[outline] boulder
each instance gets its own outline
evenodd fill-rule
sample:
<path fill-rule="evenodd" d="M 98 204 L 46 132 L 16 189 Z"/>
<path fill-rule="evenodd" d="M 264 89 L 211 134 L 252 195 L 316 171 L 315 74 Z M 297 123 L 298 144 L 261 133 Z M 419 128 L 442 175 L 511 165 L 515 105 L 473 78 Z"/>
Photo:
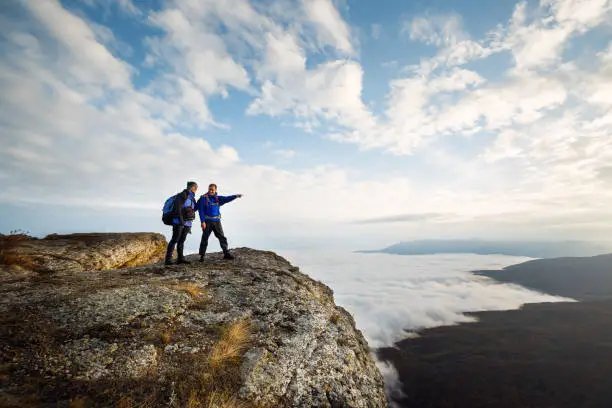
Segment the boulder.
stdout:
<path fill-rule="evenodd" d="M 39 239 L 23 235 L 0 236 L 0 264 L 2 264 L 42 273 L 50 273 L 60 271 L 73 271 L 100 270 L 124 268 L 148 264 L 162 260 L 164 256 L 167 243 L 163 235 L 155 233 L 89 233 L 81 234 L 59 235 L 55 234 Z"/>
<path fill-rule="evenodd" d="M 0 407 L 62 407 L 259 407 L 353 407 L 372 408 L 387 407 L 383 378 L 375 365 L 367 343 L 348 312 L 335 304 L 332 291 L 322 283 L 313 280 L 276 254 L 245 248 L 233 250 L 237 260 L 224 261 L 221 254 L 209 254 L 203 263 L 167 267 L 152 265 L 109 271 L 56 270 L 53 274 L 0 274 Z"/>

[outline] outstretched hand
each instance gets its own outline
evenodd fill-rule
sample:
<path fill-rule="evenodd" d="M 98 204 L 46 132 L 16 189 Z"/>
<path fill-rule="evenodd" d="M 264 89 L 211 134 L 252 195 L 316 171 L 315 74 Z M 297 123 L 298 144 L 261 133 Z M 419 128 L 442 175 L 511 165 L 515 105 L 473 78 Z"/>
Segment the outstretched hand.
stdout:
<path fill-rule="evenodd" d="M 238 194 L 236 195 L 238 199 L 239 198 L 240 198 L 244 195 L 242 194 Z"/>

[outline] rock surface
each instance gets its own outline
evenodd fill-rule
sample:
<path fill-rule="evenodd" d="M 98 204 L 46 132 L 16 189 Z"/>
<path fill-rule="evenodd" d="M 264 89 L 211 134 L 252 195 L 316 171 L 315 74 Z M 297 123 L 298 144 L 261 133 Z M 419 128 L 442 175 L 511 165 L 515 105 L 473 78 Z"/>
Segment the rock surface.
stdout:
<path fill-rule="evenodd" d="M 154 233 L 88 233 L 90 234 L 50 235 L 42 239 L 33 238 L 26 235 L 0 236 L 0 263 L 38 272 L 45 273 L 56 272 L 115 269 L 149 264 L 163 259 L 167 243 L 163 235 Z"/>
<path fill-rule="evenodd" d="M 383 379 L 372 358 L 368 346 L 349 313 L 334 304 L 332 291 L 322 283 L 313 280 L 276 254 L 243 248 L 234 251 L 236 261 L 223 261 L 220 254 L 210 254 L 204 263 L 166 267 L 151 265 L 119 270 L 95 272 L 54 269 L 54 274 L 29 273 L 13 274 L 0 273 L 0 406 L 63 407 L 137 407 L 387 407 Z"/>

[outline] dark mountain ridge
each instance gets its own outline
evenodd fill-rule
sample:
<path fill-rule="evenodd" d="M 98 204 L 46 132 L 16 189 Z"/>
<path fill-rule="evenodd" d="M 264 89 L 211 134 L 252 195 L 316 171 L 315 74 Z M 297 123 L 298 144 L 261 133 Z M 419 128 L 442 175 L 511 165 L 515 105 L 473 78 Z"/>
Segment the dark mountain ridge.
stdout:
<path fill-rule="evenodd" d="M 535 260 L 507 267 L 500 271 L 479 271 L 474 273 L 493 278 L 501 282 L 517 283 L 540 291 L 587 301 L 554 303 L 528 304 L 518 310 L 470 313 L 478 318 L 478 322 L 423 330 L 419 338 L 400 341 L 393 347 L 378 349 L 377 354 L 381 360 L 392 362 L 398 372 L 403 394 L 395 400 L 399 407 L 508 408 L 571 408 L 580 407 L 607 408 L 612 406 L 612 392 L 608 380 L 612 374 L 612 262 L 612 254 L 589 257 L 571 257 Z"/>
<path fill-rule="evenodd" d="M 578 407 L 609 408 L 612 404 L 612 388 L 608 385 L 612 372 L 612 300 L 594 302 L 530 304 L 519 310 L 474 313 L 479 322 L 435 328 L 424 331 L 419 338 L 400 341 L 393 347 L 379 349 L 377 353 L 380 359 L 392 362 L 398 371 L 404 397 L 396 401 L 400 407 L 438 408 L 442 407 L 465 408 L 574 408 Z"/>
<path fill-rule="evenodd" d="M 590 257 L 570 257 L 534 260 L 519 264 L 510 266 L 500 270 L 475 271 L 474 273 L 482 276 L 486 276 L 505 283 L 515 283 L 533 289 L 560 296 L 570 297 L 579 300 L 596 300 L 612 298 L 612 253 Z"/>
<path fill-rule="evenodd" d="M 367 253 L 384 253 L 404 255 L 418 255 L 448 253 L 469 253 L 485 255 L 494 254 L 540 258 L 548 258 L 564 256 L 594 256 L 612 251 L 612 244 L 579 241 L 505 241 L 469 239 L 461 239 L 439 240 L 433 239 L 431 240 L 418 240 L 398 243 L 379 250 L 362 250 L 356 252 Z"/>

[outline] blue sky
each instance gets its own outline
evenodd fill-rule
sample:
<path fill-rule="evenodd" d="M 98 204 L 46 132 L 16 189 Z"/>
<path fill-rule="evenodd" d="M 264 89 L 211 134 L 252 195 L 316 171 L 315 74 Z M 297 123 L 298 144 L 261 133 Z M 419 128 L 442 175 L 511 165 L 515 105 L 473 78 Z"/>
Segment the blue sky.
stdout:
<path fill-rule="evenodd" d="M 264 247 L 310 244 L 376 247 L 411 238 L 468 237 L 612 240 L 612 0 L 468 1 L 233 0 L 229 1 L 195 0 L 8 0 L 0 13 L 0 126 L 3 148 L 0 154 L 0 232 L 20 228 L 39 235 L 60 231 L 165 231 L 158 214 L 162 201 L 193 178 L 203 186 L 216 181 L 222 194 L 243 193 L 244 198 L 223 208 L 231 244 Z"/>

